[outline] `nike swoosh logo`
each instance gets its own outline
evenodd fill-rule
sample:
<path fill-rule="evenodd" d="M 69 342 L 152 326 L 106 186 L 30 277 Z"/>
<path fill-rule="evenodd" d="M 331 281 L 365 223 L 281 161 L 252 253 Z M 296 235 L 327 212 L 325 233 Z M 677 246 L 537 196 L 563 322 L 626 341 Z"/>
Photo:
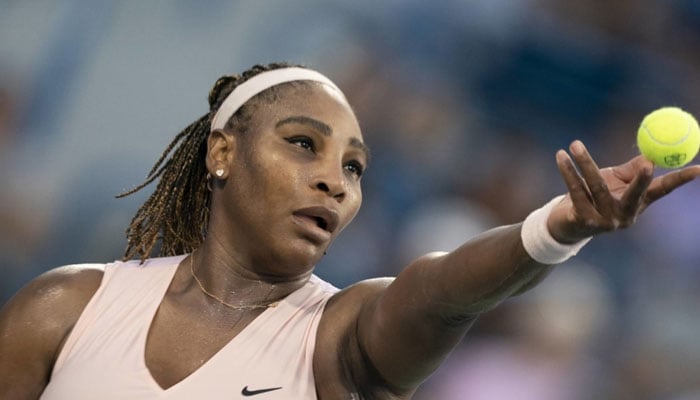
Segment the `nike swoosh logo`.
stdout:
<path fill-rule="evenodd" d="M 255 390 L 249 390 L 247 385 L 242 389 L 241 394 L 244 396 L 252 396 L 265 393 L 282 389 L 282 387 L 267 388 L 263 389 Z"/>

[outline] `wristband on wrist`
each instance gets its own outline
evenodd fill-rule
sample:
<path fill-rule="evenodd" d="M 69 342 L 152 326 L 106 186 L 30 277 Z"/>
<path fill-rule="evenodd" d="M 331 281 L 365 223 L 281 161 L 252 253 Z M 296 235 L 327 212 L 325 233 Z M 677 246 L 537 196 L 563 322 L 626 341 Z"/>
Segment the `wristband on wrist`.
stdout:
<path fill-rule="evenodd" d="M 586 238 L 578 242 L 571 244 L 564 244 L 557 241 L 551 235 L 547 226 L 547 222 L 550 214 L 555 205 L 561 201 L 565 196 L 561 195 L 556 197 L 540 208 L 530 213 L 523 222 L 521 229 L 521 238 L 524 248 L 533 260 L 543 264 L 557 264 L 565 261 L 576 254 L 592 237 Z"/>

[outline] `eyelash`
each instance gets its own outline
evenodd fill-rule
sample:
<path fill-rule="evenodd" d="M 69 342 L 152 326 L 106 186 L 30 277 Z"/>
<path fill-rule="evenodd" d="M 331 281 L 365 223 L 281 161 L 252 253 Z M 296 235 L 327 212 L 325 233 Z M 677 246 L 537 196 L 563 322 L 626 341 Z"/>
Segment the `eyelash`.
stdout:
<path fill-rule="evenodd" d="M 313 140 L 307 137 L 293 137 L 291 138 L 285 139 L 290 143 L 299 147 L 315 152 L 315 148 Z"/>
<path fill-rule="evenodd" d="M 353 171 L 349 171 L 354 174 L 358 177 L 358 178 L 362 176 L 364 171 L 363 167 L 360 163 L 355 161 L 351 161 L 346 165 L 346 169 L 347 167 L 351 167 L 355 170 Z"/>
<path fill-rule="evenodd" d="M 290 144 L 294 145 L 303 149 L 308 150 L 315 153 L 315 146 L 314 141 L 310 138 L 301 136 L 303 137 L 294 137 L 286 139 Z M 356 175 L 358 178 L 362 176 L 364 171 L 364 168 L 362 164 L 354 160 L 347 163 L 344 167 L 350 172 Z"/>

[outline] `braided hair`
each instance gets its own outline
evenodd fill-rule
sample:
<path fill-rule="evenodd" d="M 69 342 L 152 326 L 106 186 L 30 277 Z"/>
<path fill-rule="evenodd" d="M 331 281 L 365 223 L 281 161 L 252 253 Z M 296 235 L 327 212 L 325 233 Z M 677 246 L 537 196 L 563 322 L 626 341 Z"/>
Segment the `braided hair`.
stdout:
<path fill-rule="evenodd" d="M 256 65 L 239 75 L 227 75 L 218 79 L 211 90 L 208 97 L 210 111 L 185 128 L 169 144 L 151 169 L 143 183 L 117 196 L 121 198 L 136 193 L 160 177 L 156 189 L 137 211 L 126 231 L 127 245 L 124 256 L 124 261 L 139 255 L 142 261 L 151 256 L 160 241 L 158 256 L 171 256 L 191 252 L 203 242 L 209 221 L 209 209 L 211 202 L 211 192 L 208 185 L 208 172 L 205 161 L 212 118 L 228 95 L 239 85 L 261 72 L 294 66 L 286 63 L 274 63 L 265 65 Z M 249 102 L 234 113 L 227 123 L 225 128 L 245 132 L 249 121 Z M 269 89 L 260 95 L 275 95 Z"/>

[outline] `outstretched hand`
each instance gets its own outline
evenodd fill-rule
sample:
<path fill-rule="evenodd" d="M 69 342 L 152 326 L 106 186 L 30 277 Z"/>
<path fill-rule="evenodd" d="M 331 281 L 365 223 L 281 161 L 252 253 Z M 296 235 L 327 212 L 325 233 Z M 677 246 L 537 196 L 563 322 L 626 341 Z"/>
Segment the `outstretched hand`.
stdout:
<path fill-rule="evenodd" d="M 676 189 L 700 176 L 700 165 L 695 165 L 676 170 L 657 177 L 653 177 L 654 165 L 640 154 L 625 163 L 600 170 L 581 141 L 576 140 L 570 146 L 570 156 L 564 149 L 556 153 L 557 165 L 569 191 L 568 195 L 553 209 L 548 221 L 548 228 L 554 238 L 563 243 L 573 243 L 587 237 L 600 233 L 627 227 L 635 222 L 638 216 L 652 203 Z"/>

